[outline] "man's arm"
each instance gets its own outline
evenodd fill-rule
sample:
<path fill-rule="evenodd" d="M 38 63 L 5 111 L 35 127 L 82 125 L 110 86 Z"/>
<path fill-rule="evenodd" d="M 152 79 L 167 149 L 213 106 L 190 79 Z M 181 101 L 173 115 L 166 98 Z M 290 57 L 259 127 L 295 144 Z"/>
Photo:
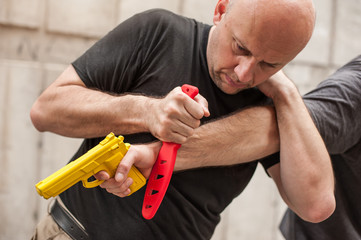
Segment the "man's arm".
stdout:
<path fill-rule="evenodd" d="M 199 167 L 231 165 L 248 162 L 259 159 L 279 151 L 279 136 L 274 108 L 270 106 L 260 106 L 246 109 L 225 118 L 205 124 L 196 129 L 193 135 L 188 138 L 178 151 L 175 167 L 176 171 Z"/>
<path fill-rule="evenodd" d="M 44 91 L 34 104 L 31 110 L 31 118 L 35 127 L 40 131 L 49 131 L 62 135 L 72 137 L 91 138 L 104 136 L 111 132 L 118 134 L 127 134 L 143 132 L 150 132 L 158 139 L 180 143 L 184 142 L 188 136 L 192 134 L 194 129 L 200 125 L 200 118 L 209 115 L 205 99 L 201 96 L 197 95 L 194 101 L 181 91 L 180 87 L 175 89 L 164 98 L 152 98 L 140 95 L 134 95 L 130 94 L 122 95 L 115 95 L 86 87 L 72 66 L 69 66 L 59 77 L 59 78 Z"/>
<path fill-rule="evenodd" d="M 332 166 L 327 150 L 295 86 L 288 78 L 281 73 L 269 80 L 260 87 L 263 92 L 274 100 L 275 110 L 271 107 L 256 107 L 247 109 L 225 118 L 199 127 L 191 137 L 179 148 L 175 170 L 184 170 L 199 167 L 229 165 L 243 163 L 258 159 L 273 153 L 280 151 L 281 163 L 271 168 L 270 172 L 275 181 L 284 200 L 299 216 L 308 221 L 317 222 L 324 220 L 331 215 L 335 207 L 335 201 L 333 193 L 334 185 Z M 138 164 L 146 159 L 149 167 L 153 161 L 151 155 L 145 156 L 139 151 L 133 155 L 126 156 L 120 165 L 119 172 L 126 172 L 133 163 Z M 134 153 L 138 146 L 133 146 Z M 123 196 L 118 191 L 117 196 Z M 110 187 L 105 184 L 104 188 Z"/>
<path fill-rule="evenodd" d="M 262 86 L 260 86 L 261 90 L 272 98 L 275 106 L 280 139 L 280 163 L 270 168 L 269 172 L 276 183 L 282 197 L 289 207 L 302 218 L 307 221 L 316 222 L 322 221 L 331 215 L 335 208 L 335 201 L 333 192 L 334 188 L 334 180 L 332 167 L 329 155 L 322 139 L 297 89 L 291 81 L 281 72 L 274 76 Z"/>

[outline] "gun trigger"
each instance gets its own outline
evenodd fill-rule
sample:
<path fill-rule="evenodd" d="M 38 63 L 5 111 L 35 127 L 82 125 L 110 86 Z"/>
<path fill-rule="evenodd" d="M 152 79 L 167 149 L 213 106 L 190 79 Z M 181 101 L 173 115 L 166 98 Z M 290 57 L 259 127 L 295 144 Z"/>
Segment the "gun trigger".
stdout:
<path fill-rule="evenodd" d="M 86 180 L 82 180 L 83 186 L 87 188 L 93 188 L 98 186 L 104 182 L 104 180 L 97 180 L 97 179 L 93 181 L 91 181 L 89 182 L 87 178 Z"/>

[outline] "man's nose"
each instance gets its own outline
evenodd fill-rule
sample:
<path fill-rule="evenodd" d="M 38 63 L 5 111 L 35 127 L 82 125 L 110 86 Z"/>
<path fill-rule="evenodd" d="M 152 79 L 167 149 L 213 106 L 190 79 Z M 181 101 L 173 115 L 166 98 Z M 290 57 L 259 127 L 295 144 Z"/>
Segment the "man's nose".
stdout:
<path fill-rule="evenodd" d="M 238 81 L 243 83 L 247 83 L 252 81 L 254 77 L 255 69 L 257 64 L 257 60 L 252 56 L 243 56 L 239 58 L 238 64 L 234 69 L 234 71 L 238 78 Z"/>

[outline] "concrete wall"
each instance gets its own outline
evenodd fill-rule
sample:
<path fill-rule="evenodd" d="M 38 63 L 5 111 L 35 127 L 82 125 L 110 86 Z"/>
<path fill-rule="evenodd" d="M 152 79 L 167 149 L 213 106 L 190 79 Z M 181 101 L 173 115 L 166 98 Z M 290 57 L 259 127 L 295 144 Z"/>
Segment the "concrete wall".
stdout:
<path fill-rule="evenodd" d="M 0 0 L 0 167 L 1 171 L 0 178 L 0 240 L 16 239 L 29 239 L 36 223 L 46 210 L 47 201 L 41 199 L 35 192 L 34 184 L 65 164 L 78 146 L 80 139 L 69 139 L 48 133 L 40 134 L 33 127 L 29 118 L 29 111 L 33 102 L 45 87 L 49 85 L 65 68 L 68 64 L 80 55 L 102 36 L 123 20 L 140 11 L 156 7 L 166 8 L 180 14 L 198 19 L 211 24 L 212 15 L 216 0 L 150 0 L 146 1 L 122 0 Z M 311 41 L 304 51 L 291 63 L 286 67 L 286 71 L 296 83 L 302 93 L 314 88 L 318 83 L 338 67 L 361 52 L 361 0 L 314 0 L 318 12 L 316 28 Z M 222 215 L 222 220 L 212 240 L 232 240 L 236 239 L 269 240 L 282 239 L 277 228 L 280 219 L 285 207 L 280 199 L 272 181 L 264 173 L 263 169 L 259 168 L 251 183 L 244 193 L 231 204 Z"/>

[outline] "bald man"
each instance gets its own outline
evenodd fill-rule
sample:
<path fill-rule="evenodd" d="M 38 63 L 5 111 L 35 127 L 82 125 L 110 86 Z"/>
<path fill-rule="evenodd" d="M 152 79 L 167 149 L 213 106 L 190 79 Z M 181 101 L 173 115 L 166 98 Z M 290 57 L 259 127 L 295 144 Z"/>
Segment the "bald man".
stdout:
<path fill-rule="evenodd" d="M 214 15 L 214 27 L 162 10 L 152 10 L 136 15 L 122 23 L 98 42 L 68 67 L 40 96 L 31 110 L 31 117 L 35 127 L 40 131 L 49 131 L 66 136 L 86 138 L 72 159 L 76 159 L 98 143 L 109 132 L 124 135 L 125 141 L 132 144 L 127 159 L 120 165 L 114 178 L 110 178 L 106 172 L 97 173 L 96 178 L 106 180 L 100 187 L 85 190 L 80 183 L 65 191 L 51 208 L 51 213 L 39 224 L 33 239 L 44 239 L 59 234 L 65 238 L 120 239 L 210 239 L 220 219 L 220 214 L 232 200 L 242 192 L 254 173 L 257 162 L 238 163 L 222 163 L 223 155 L 212 155 L 215 151 L 227 152 L 227 149 L 217 149 L 217 142 L 223 138 L 229 138 L 233 131 L 232 125 L 222 126 L 222 138 L 197 138 L 200 124 L 252 106 L 266 104 L 273 100 L 280 118 L 278 126 L 266 132 L 260 131 L 266 140 L 253 140 L 250 133 L 238 140 L 256 144 L 252 149 L 253 160 L 277 151 L 281 144 L 281 154 L 291 155 L 305 149 L 304 155 L 309 162 L 318 157 L 327 165 L 329 159 L 321 138 L 313 124 L 294 85 L 280 73 L 281 77 L 270 78 L 297 55 L 310 39 L 314 24 L 314 9 L 311 1 L 273 1 L 221 0 L 217 3 Z M 210 153 L 205 164 L 192 165 L 190 161 L 180 161 L 183 165 L 176 165 L 178 170 L 197 167 L 197 169 L 176 172 L 173 176 L 165 197 L 155 217 L 151 220 L 142 219 L 141 210 L 145 187 L 127 198 L 132 179 L 125 177 L 129 166 L 134 163 L 147 177 L 161 145 L 159 140 L 180 143 L 186 148 L 195 137 L 194 147 Z M 194 101 L 181 92 L 180 86 L 185 83 L 197 86 L 201 92 Z M 306 204 L 296 201 L 297 195 L 292 196 L 290 202 L 302 213 Z M 315 146 L 320 148 L 315 151 L 306 149 L 309 138 Z M 252 129 L 263 130 L 263 124 L 255 127 L 255 122 L 250 122 Z M 71 217 L 57 217 L 63 211 L 70 213 Z M 271 111 L 266 107 L 265 116 L 274 117 Z M 280 140 L 266 141 L 279 134 Z M 327 217 L 330 212 L 323 212 L 321 218 Z M 296 127 L 291 123 L 297 115 Z M 140 156 L 147 156 L 148 161 L 143 161 Z M 311 200 L 318 202 L 319 194 Z M 297 139 L 296 147 L 291 143 Z M 209 163 L 214 167 L 203 167 Z"/>

